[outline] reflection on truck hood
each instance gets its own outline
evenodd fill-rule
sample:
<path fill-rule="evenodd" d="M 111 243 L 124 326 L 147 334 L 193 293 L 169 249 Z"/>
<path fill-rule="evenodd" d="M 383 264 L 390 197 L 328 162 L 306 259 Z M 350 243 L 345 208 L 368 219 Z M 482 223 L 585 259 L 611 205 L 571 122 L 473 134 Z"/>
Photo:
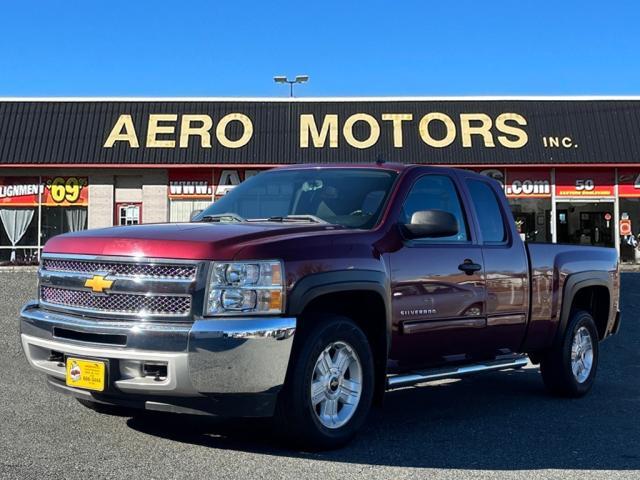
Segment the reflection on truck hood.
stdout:
<path fill-rule="evenodd" d="M 45 253 L 66 253 L 76 255 L 96 255 L 137 256 L 157 258 L 196 259 L 231 259 L 238 250 L 240 244 L 265 238 L 284 239 L 291 237 L 301 238 L 344 228 L 339 226 L 304 223 L 273 223 L 204 223 L 154 224 L 87 230 L 56 236 L 48 241 L 44 249 Z"/>

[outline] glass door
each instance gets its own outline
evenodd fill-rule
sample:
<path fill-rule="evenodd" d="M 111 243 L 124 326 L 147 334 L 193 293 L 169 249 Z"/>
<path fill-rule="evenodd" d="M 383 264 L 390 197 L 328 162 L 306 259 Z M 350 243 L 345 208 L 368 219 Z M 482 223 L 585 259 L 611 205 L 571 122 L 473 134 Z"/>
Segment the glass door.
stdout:
<path fill-rule="evenodd" d="M 614 205 L 613 201 L 585 202 L 571 201 L 573 202 L 558 202 L 556 207 L 557 215 L 556 228 L 557 226 L 557 243 L 564 243 L 588 245 L 614 247 Z"/>

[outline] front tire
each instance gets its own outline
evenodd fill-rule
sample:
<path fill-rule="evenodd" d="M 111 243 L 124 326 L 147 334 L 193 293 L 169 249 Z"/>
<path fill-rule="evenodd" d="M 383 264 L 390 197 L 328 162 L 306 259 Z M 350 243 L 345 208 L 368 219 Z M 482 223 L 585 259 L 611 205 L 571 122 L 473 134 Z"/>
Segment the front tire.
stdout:
<path fill-rule="evenodd" d="M 596 326 L 591 314 L 585 311 L 576 311 L 571 314 L 563 340 L 547 352 L 541 360 L 540 368 L 545 386 L 552 394 L 565 397 L 580 397 L 585 395 L 591 388 L 595 379 L 599 356 L 598 334 Z"/>
<path fill-rule="evenodd" d="M 368 339 L 362 330 L 349 318 L 335 315 L 315 315 L 304 320 L 312 325 L 309 330 L 300 332 L 285 387 L 280 395 L 276 416 L 277 429 L 297 446 L 315 449 L 328 449 L 337 448 L 350 441 L 364 423 L 371 407 L 374 389 L 374 362 Z"/>

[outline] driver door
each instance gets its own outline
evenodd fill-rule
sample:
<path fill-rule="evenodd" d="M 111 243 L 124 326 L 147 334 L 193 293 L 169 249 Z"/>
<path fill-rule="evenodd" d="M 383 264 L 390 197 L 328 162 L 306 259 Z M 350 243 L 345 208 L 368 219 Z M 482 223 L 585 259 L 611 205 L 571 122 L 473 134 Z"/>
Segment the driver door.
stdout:
<path fill-rule="evenodd" d="M 477 351 L 482 342 L 481 337 L 486 325 L 486 298 L 485 277 L 481 247 L 476 242 L 466 215 L 456 178 L 445 174 L 423 174 L 416 179 L 404 201 L 399 222 L 408 223 L 416 211 L 436 209 L 449 212 L 457 219 L 459 230 L 456 235 L 442 238 L 428 238 L 403 241 L 403 246 L 390 254 L 392 301 L 394 332 L 390 357 L 400 368 L 413 368 L 465 357 Z M 466 264 L 474 264 L 475 271 L 464 268 Z"/>

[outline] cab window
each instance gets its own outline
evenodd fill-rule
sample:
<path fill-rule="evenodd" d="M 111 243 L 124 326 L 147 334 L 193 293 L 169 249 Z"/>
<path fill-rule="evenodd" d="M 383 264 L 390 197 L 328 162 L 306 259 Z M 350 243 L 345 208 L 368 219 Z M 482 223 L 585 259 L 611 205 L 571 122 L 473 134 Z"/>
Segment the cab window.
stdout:
<path fill-rule="evenodd" d="M 489 184 L 483 181 L 477 180 L 468 180 L 467 183 L 470 195 L 476 211 L 478 222 L 484 243 L 504 243 L 507 239 L 507 233 L 498 200 L 495 193 Z"/>

